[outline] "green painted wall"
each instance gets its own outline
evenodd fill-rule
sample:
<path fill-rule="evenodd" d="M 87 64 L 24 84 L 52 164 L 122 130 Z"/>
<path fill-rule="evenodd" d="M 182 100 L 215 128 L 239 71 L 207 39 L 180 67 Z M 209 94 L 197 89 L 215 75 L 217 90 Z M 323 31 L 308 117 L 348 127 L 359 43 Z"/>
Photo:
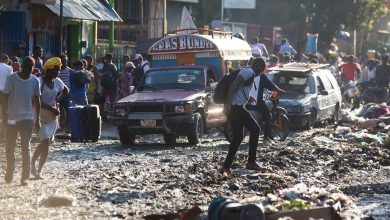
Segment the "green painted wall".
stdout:
<path fill-rule="evenodd" d="M 70 38 L 69 45 L 69 50 L 68 52 L 71 58 L 74 59 L 79 59 L 81 55 L 81 49 L 80 45 L 82 29 L 82 23 L 80 22 L 75 23 L 77 24 L 70 24 L 68 28 L 68 37 Z"/>

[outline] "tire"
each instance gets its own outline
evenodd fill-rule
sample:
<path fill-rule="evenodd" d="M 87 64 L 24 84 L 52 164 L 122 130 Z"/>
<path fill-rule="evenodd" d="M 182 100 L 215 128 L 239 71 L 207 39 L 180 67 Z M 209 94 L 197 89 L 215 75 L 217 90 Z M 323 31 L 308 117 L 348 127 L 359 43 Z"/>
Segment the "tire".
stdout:
<path fill-rule="evenodd" d="M 279 141 L 285 141 L 287 138 L 289 134 L 290 130 L 289 120 L 287 116 L 282 114 L 279 114 L 278 117 L 273 120 L 272 129 L 273 134 L 275 139 Z"/>
<path fill-rule="evenodd" d="M 312 130 L 310 129 L 314 128 L 316 121 L 317 113 L 315 109 L 311 109 L 309 118 L 307 123 L 305 127 L 308 130 Z"/>
<path fill-rule="evenodd" d="M 118 129 L 119 136 L 121 144 L 126 145 L 134 145 L 135 143 L 135 141 L 136 135 L 129 132 L 127 126 L 119 126 Z"/>
<path fill-rule="evenodd" d="M 176 144 L 176 136 L 172 134 L 164 134 L 163 136 L 165 144 L 170 145 Z"/>
<path fill-rule="evenodd" d="M 203 119 L 201 114 L 199 113 L 195 113 L 194 116 L 194 124 L 193 124 L 191 129 L 191 133 L 187 135 L 187 137 L 189 144 L 196 145 L 202 142 L 204 130 L 203 123 Z"/>
<path fill-rule="evenodd" d="M 339 104 L 336 104 L 333 116 L 332 117 L 331 121 L 333 124 L 337 124 L 339 120 L 339 111 L 340 109 Z"/>
<path fill-rule="evenodd" d="M 228 120 L 225 122 L 224 129 L 224 135 L 226 139 L 229 143 L 232 143 L 233 139 L 233 130 L 230 122 Z M 246 135 L 247 137 L 248 131 L 244 126 L 243 131 L 243 136 L 245 139 Z"/>

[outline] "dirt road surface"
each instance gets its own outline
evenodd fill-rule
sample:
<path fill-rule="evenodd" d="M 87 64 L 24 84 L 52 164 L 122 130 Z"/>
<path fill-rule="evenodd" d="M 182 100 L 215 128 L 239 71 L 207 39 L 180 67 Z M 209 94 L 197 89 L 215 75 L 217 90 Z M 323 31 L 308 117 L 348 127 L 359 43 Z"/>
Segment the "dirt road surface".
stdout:
<path fill-rule="evenodd" d="M 247 141 L 240 149 L 235 160 L 232 177 L 227 178 L 220 175 L 217 171 L 223 161 L 228 149 L 228 144 L 217 130 L 211 131 L 206 137 L 204 143 L 198 146 L 187 146 L 184 138 L 177 145 L 171 146 L 164 145 L 162 137 L 155 135 L 139 137 L 139 145 L 130 148 L 121 146 L 117 138 L 115 128 L 105 125 L 102 140 L 97 143 L 71 143 L 66 140 L 58 140 L 51 146 L 48 161 L 44 170 L 44 180 L 30 180 L 28 186 L 19 186 L 21 166 L 20 148 L 17 153 L 17 170 L 12 184 L 5 184 L 3 180 L 5 168 L 5 157 L 4 144 L 0 148 L 0 219 L 137 219 L 149 214 L 174 212 L 180 209 L 198 206 L 205 211 L 213 198 L 222 195 L 238 200 L 261 201 L 268 194 L 303 183 L 310 188 L 316 187 L 324 189 L 330 193 L 343 193 L 351 200 L 342 205 L 341 214 L 358 218 L 371 216 L 375 219 L 390 219 L 390 150 L 378 147 L 363 147 L 347 141 L 330 141 L 326 138 L 334 132 L 334 128 L 330 126 L 307 131 L 294 132 L 284 143 L 264 143 L 260 137 L 257 159 L 268 170 L 258 174 L 244 170 L 248 148 Z M 62 197 L 71 202 L 72 206 L 47 207 L 45 201 L 54 195 Z M 34 150 L 36 144 L 31 144 Z"/>

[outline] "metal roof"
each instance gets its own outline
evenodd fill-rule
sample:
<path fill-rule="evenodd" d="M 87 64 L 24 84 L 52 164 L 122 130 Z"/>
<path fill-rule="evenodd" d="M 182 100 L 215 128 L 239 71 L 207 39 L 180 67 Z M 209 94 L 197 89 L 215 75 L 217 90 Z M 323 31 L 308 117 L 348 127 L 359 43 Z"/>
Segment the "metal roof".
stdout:
<path fill-rule="evenodd" d="M 312 70 L 316 69 L 320 69 L 325 68 L 329 66 L 328 64 L 318 64 L 300 63 L 287 63 L 289 64 L 285 64 L 278 66 L 270 68 L 267 70 L 274 71 L 283 71 L 302 72 L 309 72 Z"/>
<path fill-rule="evenodd" d="M 120 17 L 115 11 L 114 9 L 110 7 L 106 0 L 102 3 L 98 0 L 63 0 L 63 16 L 69 18 L 79 19 L 84 20 L 107 21 L 123 21 Z M 60 15 L 60 0 L 56 0 L 55 4 L 46 4 L 46 8 L 47 6 L 54 14 Z"/>

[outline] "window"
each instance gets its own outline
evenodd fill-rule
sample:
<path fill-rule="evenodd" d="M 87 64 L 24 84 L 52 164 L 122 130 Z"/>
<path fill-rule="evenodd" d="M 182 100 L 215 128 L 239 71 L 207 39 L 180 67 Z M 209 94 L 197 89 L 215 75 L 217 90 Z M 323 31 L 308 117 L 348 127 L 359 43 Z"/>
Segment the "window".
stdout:
<path fill-rule="evenodd" d="M 286 90 L 289 92 L 293 92 L 297 93 L 302 94 L 314 93 L 314 88 L 310 82 L 309 84 L 309 75 L 300 73 L 298 74 L 294 72 L 281 72 L 279 73 L 275 73 L 273 76 L 273 81 L 276 85 L 282 89 Z"/>
<path fill-rule="evenodd" d="M 178 69 L 176 70 L 155 70 L 151 71 L 146 74 L 144 83 L 145 87 L 144 90 L 169 90 L 182 89 L 186 90 L 201 89 L 205 89 L 205 78 L 203 70 L 187 69 Z"/>
<path fill-rule="evenodd" d="M 333 89 L 333 88 L 328 78 L 324 75 L 320 75 L 320 78 L 324 86 L 325 90 L 329 91 Z"/>
<path fill-rule="evenodd" d="M 135 23 L 140 23 L 141 19 L 141 1 L 139 0 L 121 0 L 116 2 L 116 8 L 123 20 L 130 20 L 134 22 Z M 143 2 L 143 19 L 148 18 L 149 1 L 145 0 Z"/>

